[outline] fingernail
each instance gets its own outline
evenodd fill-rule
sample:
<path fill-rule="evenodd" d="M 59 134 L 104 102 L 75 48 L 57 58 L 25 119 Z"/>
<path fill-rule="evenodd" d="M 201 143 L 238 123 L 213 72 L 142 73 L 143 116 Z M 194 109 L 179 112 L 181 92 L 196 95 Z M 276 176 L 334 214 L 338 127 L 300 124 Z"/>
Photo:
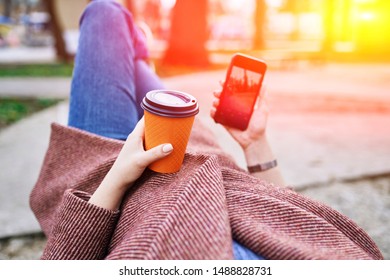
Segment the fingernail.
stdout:
<path fill-rule="evenodd" d="M 173 146 L 171 144 L 167 144 L 165 145 L 164 145 L 162 149 L 164 153 L 168 153 L 172 151 L 173 150 Z"/>

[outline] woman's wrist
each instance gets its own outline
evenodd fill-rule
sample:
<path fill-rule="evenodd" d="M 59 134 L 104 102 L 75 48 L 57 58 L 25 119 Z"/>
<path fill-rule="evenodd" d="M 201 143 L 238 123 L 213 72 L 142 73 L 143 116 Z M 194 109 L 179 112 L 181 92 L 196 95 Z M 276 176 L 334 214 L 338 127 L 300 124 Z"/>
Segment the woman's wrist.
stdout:
<path fill-rule="evenodd" d="M 131 184 L 127 184 L 121 180 L 121 176 L 117 176 L 115 168 L 111 168 L 111 170 L 107 173 L 105 177 L 95 192 L 90 199 L 89 202 L 100 207 L 111 210 L 117 210 L 120 206 L 124 195 Z"/>
<path fill-rule="evenodd" d="M 124 178 L 125 178 L 120 171 L 119 168 L 116 168 L 115 163 L 111 169 L 110 169 L 102 183 L 106 184 L 104 185 L 109 185 L 111 190 L 120 193 L 125 193 L 127 190 L 130 183 L 127 183 Z"/>
<path fill-rule="evenodd" d="M 248 171 L 253 171 L 252 175 L 259 178 L 275 184 L 280 186 L 284 186 L 284 180 L 277 165 L 276 158 L 272 151 L 271 147 L 268 142 L 266 135 L 264 134 L 263 136 L 254 141 L 244 149 L 244 152 L 248 168 Z"/>
<path fill-rule="evenodd" d="M 265 134 L 262 135 L 262 136 L 255 141 L 252 142 L 244 148 L 243 149 L 246 160 L 247 165 L 250 166 L 256 165 L 262 163 L 271 161 L 275 159 L 275 157 L 268 142 L 267 138 Z"/>

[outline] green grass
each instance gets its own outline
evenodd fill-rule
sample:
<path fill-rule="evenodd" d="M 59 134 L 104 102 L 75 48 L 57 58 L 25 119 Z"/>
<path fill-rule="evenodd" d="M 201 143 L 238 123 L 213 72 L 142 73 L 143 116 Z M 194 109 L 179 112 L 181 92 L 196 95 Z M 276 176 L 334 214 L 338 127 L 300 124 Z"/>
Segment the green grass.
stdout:
<path fill-rule="evenodd" d="M 73 64 L 63 64 L 57 63 L 55 64 L 22 64 L 4 65 L 0 65 L 0 77 L 71 77 L 73 69 Z"/>
<path fill-rule="evenodd" d="M 0 98 L 0 130 L 11 124 L 12 124 L 34 113 L 54 105 L 61 101 L 60 99 L 36 99 L 30 98 L 26 99 L 4 98 Z"/>
<path fill-rule="evenodd" d="M 62 100 L 57 99 L 15 98 L 0 98 L 0 130 L 5 128 L 5 127 L 33 114 L 34 113 L 56 104 Z M 74 64 L 57 64 L 26 64 L 0 65 L 0 78 L 5 77 L 17 77 L 21 78 L 26 77 L 71 77 L 72 75 Z M 225 69 L 226 65 L 210 65 L 202 69 L 184 66 L 172 66 L 162 65 L 160 61 L 156 60 L 154 62 L 156 73 L 162 78 L 185 74 L 193 73 L 199 71 Z"/>
<path fill-rule="evenodd" d="M 3 77 L 71 77 L 73 72 L 74 64 L 61 64 L 57 63 L 55 64 L 22 64 L 4 65 L 0 65 L 0 78 Z M 154 63 L 156 72 L 161 78 L 168 77 L 185 74 L 193 73 L 199 71 L 204 71 L 224 69 L 226 68 L 226 65 L 211 65 L 207 67 L 203 68 L 196 68 L 185 66 L 172 66 L 162 65 L 160 61 L 156 60 Z"/>

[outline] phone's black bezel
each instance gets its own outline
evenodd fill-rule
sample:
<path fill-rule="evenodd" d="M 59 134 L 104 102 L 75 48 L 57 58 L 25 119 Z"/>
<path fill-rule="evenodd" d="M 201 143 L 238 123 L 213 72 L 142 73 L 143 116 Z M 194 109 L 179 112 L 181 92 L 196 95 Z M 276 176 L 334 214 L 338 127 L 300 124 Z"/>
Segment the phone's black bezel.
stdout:
<path fill-rule="evenodd" d="M 259 84 L 258 92 L 252 103 L 250 110 L 250 116 L 252 115 L 256 101 L 259 95 L 267 68 L 267 64 L 262 60 L 252 57 L 243 54 L 237 53 L 232 58 L 226 74 L 226 78 L 224 84 L 220 97 L 220 104 L 217 108 L 214 119 L 216 122 L 227 126 L 236 128 L 243 131 L 247 129 L 249 122 L 243 123 L 239 126 L 237 126 L 227 122 L 219 116 L 220 111 L 224 109 L 220 107 L 222 103 L 223 104 L 226 93 L 225 88 L 228 84 L 231 74 L 233 67 L 239 67 L 254 72 L 261 74 L 261 78 Z"/>

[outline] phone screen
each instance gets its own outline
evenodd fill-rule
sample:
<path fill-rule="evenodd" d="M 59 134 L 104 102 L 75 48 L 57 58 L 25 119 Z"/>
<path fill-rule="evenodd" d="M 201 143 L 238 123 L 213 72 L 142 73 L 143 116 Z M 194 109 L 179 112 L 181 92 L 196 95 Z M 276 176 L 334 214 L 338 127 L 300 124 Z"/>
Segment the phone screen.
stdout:
<path fill-rule="evenodd" d="M 255 101 L 258 95 L 260 88 L 263 74 L 235 66 L 233 66 L 225 85 L 223 98 L 220 102 L 221 111 L 220 112 L 220 117 L 223 122 L 228 124 L 233 127 L 245 129 L 250 119 Z"/>

